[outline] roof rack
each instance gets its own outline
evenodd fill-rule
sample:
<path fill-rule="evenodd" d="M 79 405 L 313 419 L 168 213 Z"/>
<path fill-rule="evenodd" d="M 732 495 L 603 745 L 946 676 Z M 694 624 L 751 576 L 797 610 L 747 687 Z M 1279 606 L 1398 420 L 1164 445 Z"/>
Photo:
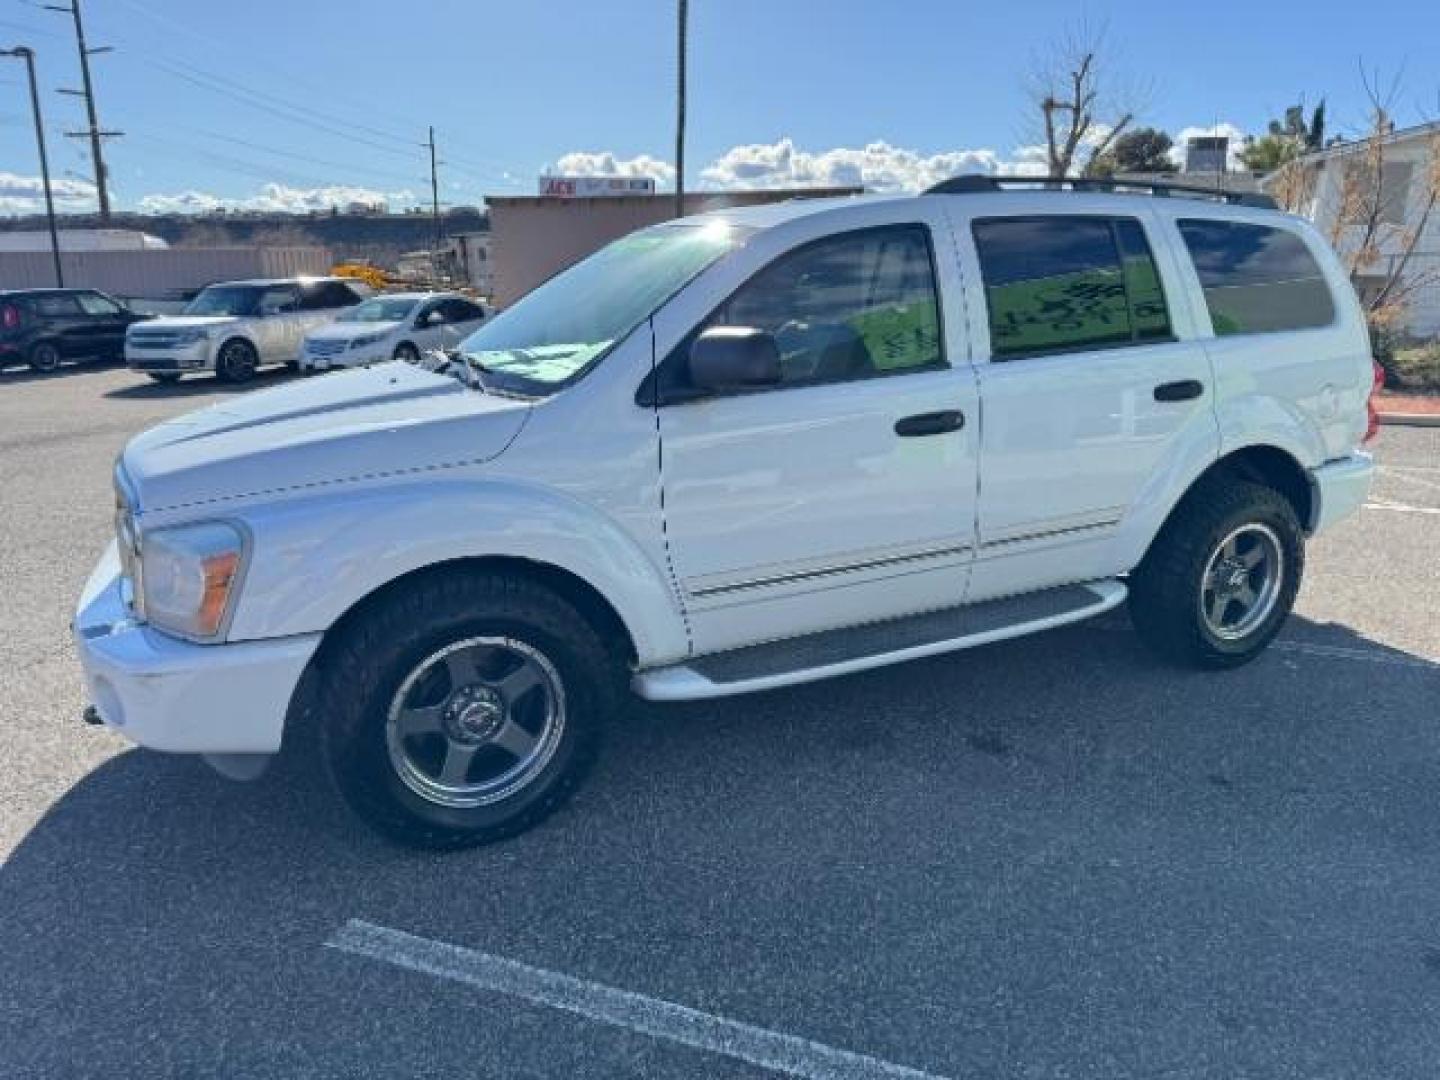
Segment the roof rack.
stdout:
<path fill-rule="evenodd" d="M 1230 191 L 1176 184 L 1117 179 L 1028 177 L 1010 176 L 1001 177 L 979 174 L 964 174 L 947 179 L 926 190 L 925 194 L 968 194 L 1004 191 L 1008 188 L 1025 187 L 1082 192 L 1139 193 L 1159 197 L 1173 196 L 1214 200 L 1230 204 L 1273 210 L 1278 208 L 1274 198 L 1267 194 Z"/>

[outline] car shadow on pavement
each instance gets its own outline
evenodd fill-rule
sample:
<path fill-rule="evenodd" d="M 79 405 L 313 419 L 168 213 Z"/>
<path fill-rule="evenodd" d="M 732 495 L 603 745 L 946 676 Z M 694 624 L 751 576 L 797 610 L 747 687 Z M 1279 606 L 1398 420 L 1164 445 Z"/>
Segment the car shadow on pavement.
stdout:
<path fill-rule="evenodd" d="M 338 807 L 306 751 L 287 753 L 259 783 L 230 784 L 193 760 L 134 750 L 108 760 L 59 799 L 0 868 L 0 1074 L 465 1075 L 757 1075 L 642 1040 L 327 950 L 321 944 L 352 916 L 707 1009 L 944 1074 L 1190 1075 L 1197 1060 L 1219 1071 L 1394 1075 L 1440 1052 L 1440 1033 L 1424 1014 L 1440 987 L 1440 931 L 1432 917 L 1440 873 L 1432 807 L 1440 776 L 1440 735 L 1434 724 L 1440 666 L 1336 628 L 1295 619 L 1282 646 L 1243 670 L 1213 675 L 1164 667 L 1114 620 L 786 691 L 677 707 L 635 703 L 610 735 L 598 769 L 570 806 L 533 832 L 494 847 L 439 856 L 405 851 L 374 838 Z"/>
<path fill-rule="evenodd" d="M 241 383 L 226 382 L 207 372 L 184 377 L 173 383 L 157 382 L 140 373 L 136 373 L 137 383 L 108 391 L 104 397 L 115 400 L 175 398 L 221 394 L 238 394 L 279 385 L 299 376 L 283 366 L 259 371 L 250 379 Z"/>
<path fill-rule="evenodd" d="M 60 379 L 67 376 L 85 374 L 116 369 L 124 366 L 122 360 L 90 360 L 86 359 L 72 360 L 63 360 L 58 368 L 51 371 L 36 371 L 23 363 L 7 366 L 0 366 L 0 386 Z"/>

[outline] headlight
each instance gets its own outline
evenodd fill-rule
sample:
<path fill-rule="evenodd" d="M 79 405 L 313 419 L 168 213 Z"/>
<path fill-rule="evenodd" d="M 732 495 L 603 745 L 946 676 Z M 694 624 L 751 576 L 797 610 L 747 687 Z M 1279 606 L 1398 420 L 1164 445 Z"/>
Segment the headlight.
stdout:
<path fill-rule="evenodd" d="M 142 598 L 143 617 L 157 627 L 193 639 L 214 639 L 221 634 L 227 622 L 244 565 L 245 537 L 237 527 L 217 521 L 145 532 L 140 541 L 138 590 Z"/>
<path fill-rule="evenodd" d="M 202 328 L 178 330 L 173 339 L 175 346 L 186 346 L 208 339 L 208 332 Z"/>
<path fill-rule="evenodd" d="M 351 340 L 349 348 L 359 348 L 376 344 L 384 340 L 389 336 L 389 332 L 383 332 L 366 334 Z"/>

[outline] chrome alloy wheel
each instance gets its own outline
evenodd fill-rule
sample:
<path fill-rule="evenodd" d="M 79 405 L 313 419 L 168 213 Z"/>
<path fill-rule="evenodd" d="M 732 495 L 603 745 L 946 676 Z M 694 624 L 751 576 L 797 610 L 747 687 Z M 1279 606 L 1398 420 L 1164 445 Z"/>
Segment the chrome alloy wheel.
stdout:
<path fill-rule="evenodd" d="M 498 802 L 525 787 L 551 761 L 563 732 L 566 718 L 563 685 L 554 665 L 534 647 L 510 638 L 485 636 L 460 640 L 429 656 L 410 672 L 393 698 L 387 715 L 386 736 L 391 765 L 406 786 L 423 799 L 445 807 L 468 808 Z"/>
<path fill-rule="evenodd" d="M 1237 528 L 1225 537 L 1212 553 L 1202 576 L 1199 603 L 1200 613 L 1208 630 L 1218 639 L 1232 642 L 1244 638 L 1265 622 L 1275 607 L 1281 593 L 1285 567 L 1283 548 L 1277 533 L 1267 525 L 1251 523 Z"/>

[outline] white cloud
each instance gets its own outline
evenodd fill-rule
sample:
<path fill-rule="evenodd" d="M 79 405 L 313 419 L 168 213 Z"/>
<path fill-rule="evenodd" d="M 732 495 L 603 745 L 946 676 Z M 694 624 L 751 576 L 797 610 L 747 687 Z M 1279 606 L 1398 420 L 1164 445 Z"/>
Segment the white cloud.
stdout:
<path fill-rule="evenodd" d="M 1172 162 L 1178 166 L 1183 166 L 1189 139 L 1193 137 L 1216 136 L 1225 136 L 1229 138 L 1228 154 L 1229 168 L 1233 170 L 1243 168 L 1239 155 L 1245 144 L 1247 134 L 1235 124 L 1226 122 L 1205 126 L 1191 126 L 1183 128 L 1174 137 L 1174 144 L 1169 154 Z"/>
<path fill-rule="evenodd" d="M 267 183 L 255 194 L 241 197 L 219 196 L 207 192 L 192 190 L 170 193 L 155 193 L 143 196 L 137 201 L 137 210 L 148 213 L 204 213 L 222 209 L 273 212 L 291 212 L 324 211 L 334 207 L 344 208 L 353 203 L 370 205 L 413 204 L 416 196 L 410 191 L 385 192 L 351 185 L 332 185 L 310 188 L 298 188 L 276 183 Z"/>
<path fill-rule="evenodd" d="M 544 170 L 547 175 L 596 177 L 601 176 L 652 178 L 658 184 L 672 184 L 674 179 L 674 168 L 670 163 L 644 154 L 631 158 L 620 158 L 610 152 L 573 151 L 562 156 Z"/>
<path fill-rule="evenodd" d="M 43 181 L 39 176 L 26 176 L 0 171 L 0 212 L 12 214 L 43 212 L 45 207 Z M 90 182 L 62 177 L 52 178 L 52 196 L 58 211 L 72 211 L 88 209 L 93 206 L 96 196 L 95 186 Z"/>
<path fill-rule="evenodd" d="M 877 141 L 860 148 L 836 148 L 815 152 L 799 149 L 789 137 L 774 142 L 734 146 L 700 170 L 700 187 L 712 190 L 743 190 L 825 186 L 861 186 L 877 192 L 917 191 L 960 173 L 981 173 L 993 175 L 1044 175 L 1047 167 L 1044 146 L 1022 146 L 1005 155 L 990 149 L 952 150 L 929 155 Z M 668 163 L 646 155 L 625 159 L 608 152 L 573 152 L 561 157 L 546 171 L 563 175 L 652 177 L 660 184 L 673 184 L 674 168 Z"/>
<path fill-rule="evenodd" d="M 945 151 L 928 155 L 877 140 L 861 148 L 836 148 L 815 152 L 798 149 L 789 137 L 770 144 L 752 144 L 733 147 L 700 172 L 703 183 L 722 189 L 748 189 L 817 186 L 862 186 L 874 192 L 919 191 L 954 175 L 974 172 L 992 175 L 1044 175 L 1045 155 L 1043 147 L 1021 147 L 1008 157 L 990 149 L 966 149 Z"/>

